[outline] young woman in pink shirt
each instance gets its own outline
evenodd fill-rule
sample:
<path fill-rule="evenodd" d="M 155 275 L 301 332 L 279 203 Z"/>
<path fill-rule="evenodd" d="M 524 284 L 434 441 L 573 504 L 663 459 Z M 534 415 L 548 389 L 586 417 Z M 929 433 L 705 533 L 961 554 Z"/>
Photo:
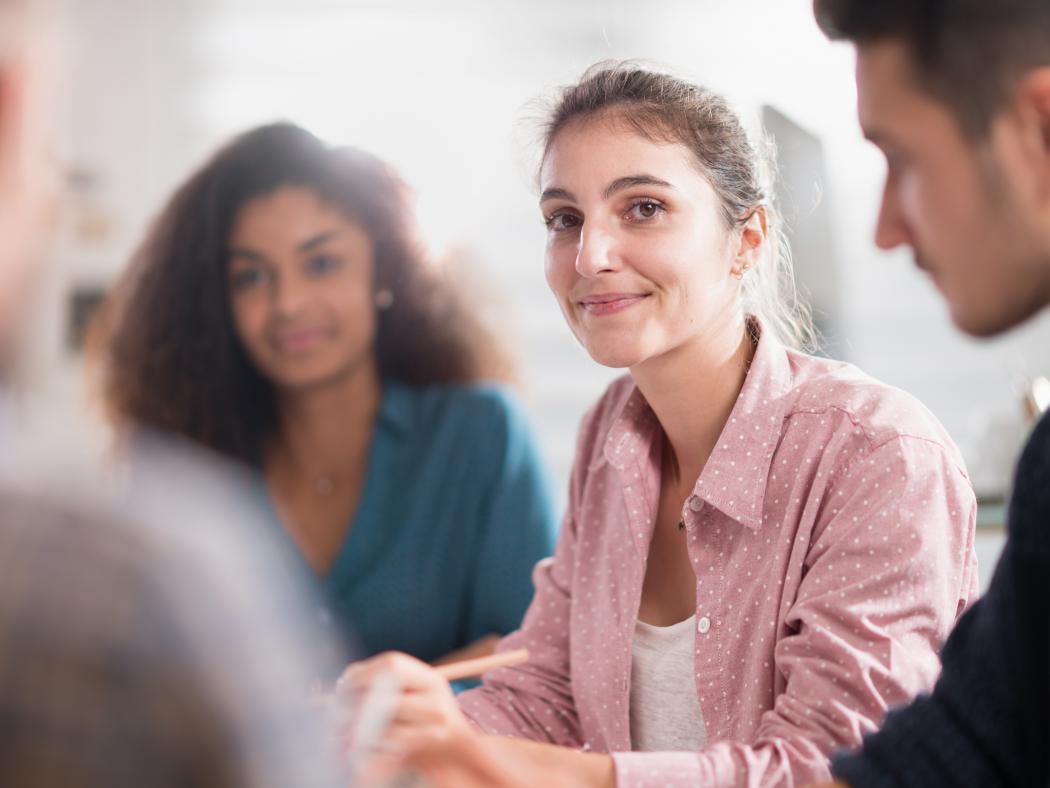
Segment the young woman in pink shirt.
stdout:
<path fill-rule="evenodd" d="M 582 422 L 565 520 L 556 553 L 534 570 L 536 593 L 522 627 L 503 641 L 500 650 L 528 648 L 528 663 L 488 673 L 481 687 L 454 699 L 446 683 L 426 665 L 401 655 L 384 655 L 349 668 L 343 685 L 366 686 L 379 672 L 394 671 L 404 690 L 388 737 L 405 744 L 466 736 L 510 759 L 503 777 L 508 785 L 555 777 L 584 785 L 786 785 L 828 779 L 828 756 L 876 728 L 888 708 L 931 686 L 939 669 L 937 649 L 976 591 L 973 533 L 976 504 L 960 455 L 940 425 L 917 401 L 847 365 L 796 351 L 805 334 L 760 157 L 726 101 L 702 87 L 629 64 L 595 66 L 562 94 L 549 119 L 540 174 L 540 204 L 547 231 L 546 278 L 575 336 L 598 363 L 630 371 L 612 384 Z M 477 731 L 532 742 L 484 742 Z"/>

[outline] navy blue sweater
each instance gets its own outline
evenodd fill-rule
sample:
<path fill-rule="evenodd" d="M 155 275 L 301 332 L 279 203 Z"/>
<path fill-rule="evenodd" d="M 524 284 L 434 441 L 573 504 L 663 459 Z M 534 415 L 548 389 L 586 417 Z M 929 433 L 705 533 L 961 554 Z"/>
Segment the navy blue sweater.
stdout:
<path fill-rule="evenodd" d="M 1050 786 L 1050 534 L 1050 417 L 1044 417 L 1034 431 L 1020 459 L 1008 517 L 1008 540 L 987 593 L 960 620 L 942 651 L 943 671 L 932 693 L 888 715 L 882 730 L 865 738 L 861 752 L 837 757 L 832 764 L 836 778 L 858 788 L 869 786 Z"/>

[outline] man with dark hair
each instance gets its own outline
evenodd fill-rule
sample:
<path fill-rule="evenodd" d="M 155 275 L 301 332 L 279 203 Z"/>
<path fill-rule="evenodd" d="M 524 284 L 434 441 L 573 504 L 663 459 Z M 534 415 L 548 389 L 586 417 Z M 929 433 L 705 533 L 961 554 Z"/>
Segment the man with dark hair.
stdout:
<path fill-rule="evenodd" d="M 859 121 L 866 136 L 884 152 L 888 166 L 875 240 L 882 249 L 911 246 L 918 266 L 929 273 L 945 297 L 956 325 L 973 336 L 993 336 L 1016 326 L 1050 304 L 1050 3 L 1045 0 L 814 0 L 817 21 L 829 37 L 856 43 Z M 911 785 L 1050 785 L 1050 419 L 1044 417 L 1033 432 L 1018 465 L 1008 517 L 1008 540 L 988 591 L 961 619 L 942 651 L 943 672 L 932 693 L 889 715 L 882 729 L 866 738 L 861 752 L 834 759 L 835 777 L 854 786 Z"/>
<path fill-rule="evenodd" d="M 858 0 L 818 0 L 813 4 L 820 28 L 833 40 L 848 40 L 862 46 L 880 41 L 894 40 L 907 49 L 914 85 L 944 105 L 953 115 L 962 133 L 973 142 L 987 135 L 991 123 L 1007 101 L 1017 80 L 1026 72 L 1047 63 L 1050 56 L 1050 3 L 1027 0 L 943 0 L 884 0 L 866 3 Z"/>

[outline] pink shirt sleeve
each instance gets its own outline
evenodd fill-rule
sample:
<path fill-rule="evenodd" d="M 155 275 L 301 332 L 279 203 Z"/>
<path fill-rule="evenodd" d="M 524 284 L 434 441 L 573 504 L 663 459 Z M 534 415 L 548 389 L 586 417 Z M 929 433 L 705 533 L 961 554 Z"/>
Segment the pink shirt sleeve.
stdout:
<path fill-rule="evenodd" d="M 497 651 L 525 648 L 529 651 L 528 663 L 514 668 L 494 670 L 485 675 L 485 685 L 461 694 L 458 699 L 462 710 L 472 722 L 486 733 L 511 736 L 578 748 L 582 741 L 571 688 L 568 640 L 571 574 L 575 551 L 574 527 L 571 518 L 567 517 L 560 534 L 554 557 L 539 561 L 533 573 L 536 592 L 520 629 L 502 640 Z"/>
<path fill-rule="evenodd" d="M 535 594 L 520 628 L 503 639 L 496 651 L 528 648 L 529 662 L 516 667 L 491 671 L 484 676 L 484 685 L 458 695 L 461 710 L 483 732 L 579 748 L 583 739 L 573 697 L 570 671 L 569 632 L 573 570 L 576 559 L 576 513 L 579 499 L 580 475 L 586 466 L 580 459 L 594 413 L 585 418 L 577 442 L 577 454 L 570 485 L 568 508 L 553 556 L 538 563 L 533 572 Z"/>

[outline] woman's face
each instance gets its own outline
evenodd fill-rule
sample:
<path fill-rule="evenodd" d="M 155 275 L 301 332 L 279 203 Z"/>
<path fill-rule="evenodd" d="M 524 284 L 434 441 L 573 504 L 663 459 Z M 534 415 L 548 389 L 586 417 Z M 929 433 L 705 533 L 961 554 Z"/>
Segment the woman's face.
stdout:
<path fill-rule="evenodd" d="M 540 169 L 541 207 L 548 230 L 545 260 L 547 280 L 575 336 L 597 362 L 610 367 L 631 367 L 697 343 L 739 322 L 739 281 L 732 276 L 741 267 L 740 246 L 755 239 L 727 230 L 717 194 L 699 169 L 691 151 L 681 144 L 652 142 L 613 119 L 588 119 L 568 124 L 555 138 Z"/>
<path fill-rule="evenodd" d="M 236 331 L 254 365 L 281 391 L 292 392 L 340 380 L 361 368 L 373 365 L 376 324 L 373 283 L 374 269 L 373 241 L 365 230 L 307 188 L 287 187 L 245 203 L 235 218 L 230 235 L 228 268 L 230 301 Z"/>

